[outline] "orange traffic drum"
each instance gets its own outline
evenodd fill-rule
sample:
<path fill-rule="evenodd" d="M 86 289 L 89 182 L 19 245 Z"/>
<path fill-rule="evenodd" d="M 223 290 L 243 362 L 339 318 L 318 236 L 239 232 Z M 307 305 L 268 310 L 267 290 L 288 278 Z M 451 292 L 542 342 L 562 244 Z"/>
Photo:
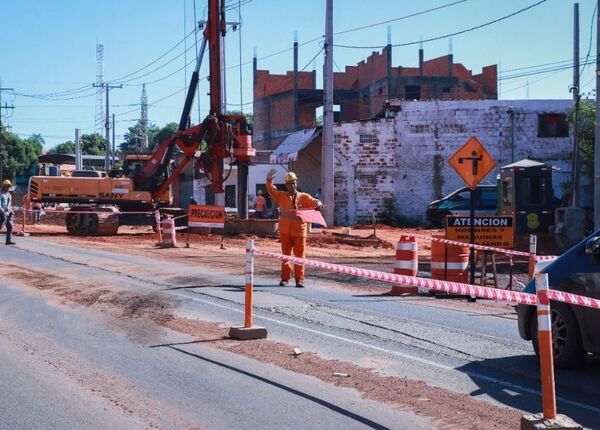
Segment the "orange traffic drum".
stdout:
<path fill-rule="evenodd" d="M 468 283 L 469 246 L 458 246 L 446 244 L 434 239 L 444 239 L 443 235 L 433 235 L 431 246 L 431 278 L 455 282 Z"/>

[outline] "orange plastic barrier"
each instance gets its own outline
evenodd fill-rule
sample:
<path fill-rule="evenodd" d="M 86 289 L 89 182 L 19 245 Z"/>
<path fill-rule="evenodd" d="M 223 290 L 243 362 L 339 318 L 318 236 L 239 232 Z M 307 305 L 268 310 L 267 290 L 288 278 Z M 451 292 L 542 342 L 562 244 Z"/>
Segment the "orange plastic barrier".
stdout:
<path fill-rule="evenodd" d="M 432 240 L 431 245 L 431 278 L 455 282 L 468 283 L 469 246 L 449 246 L 441 241 Z M 443 236 L 434 236 L 434 238 L 443 238 Z"/>
<path fill-rule="evenodd" d="M 394 273 L 409 276 L 417 276 L 418 272 L 418 249 L 416 239 L 410 236 L 402 235 L 396 246 L 396 252 L 394 268 Z M 407 293 L 416 293 L 418 289 L 413 286 L 392 285 L 392 293 L 406 294 Z"/>

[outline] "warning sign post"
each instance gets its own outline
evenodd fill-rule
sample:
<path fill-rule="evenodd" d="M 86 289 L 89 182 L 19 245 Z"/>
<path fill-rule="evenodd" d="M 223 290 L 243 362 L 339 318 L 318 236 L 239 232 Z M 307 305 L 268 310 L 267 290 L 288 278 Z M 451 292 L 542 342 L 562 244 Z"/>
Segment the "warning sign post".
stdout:
<path fill-rule="evenodd" d="M 476 233 L 474 225 L 475 213 L 475 189 L 478 183 L 486 177 L 496 166 L 496 162 L 486 149 L 476 137 L 472 136 L 451 156 L 448 162 L 471 189 L 470 196 L 470 218 L 471 222 L 468 227 L 469 233 L 469 243 L 474 244 Z M 470 270 L 470 283 L 473 284 L 475 280 L 475 255 L 474 250 L 471 246 L 469 262 Z"/>
<path fill-rule="evenodd" d="M 514 248 L 513 219 L 511 216 L 475 216 L 473 224 L 475 233 L 474 242 L 475 244 L 499 248 L 505 248 L 510 249 Z M 471 220 L 469 216 L 447 216 L 446 223 L 446 239 L 463 242 L 470 242 Z"/>
<path fill-rule="evenodd" d="M 189 205 L 189 214 L 188 223 L 189 227 L 201 227 L 220 228 L 224 228 L 226 214 L 223 206 Z"/>

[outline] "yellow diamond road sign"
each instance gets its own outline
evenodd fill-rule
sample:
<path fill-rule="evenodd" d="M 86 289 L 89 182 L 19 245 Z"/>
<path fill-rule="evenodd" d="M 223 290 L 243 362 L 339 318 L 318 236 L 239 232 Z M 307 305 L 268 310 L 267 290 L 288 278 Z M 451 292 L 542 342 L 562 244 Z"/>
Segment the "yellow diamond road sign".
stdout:
<path fill-rule="evenodd" d="M 473 136 L 459 149 L 449 158 L 449 163 L 462 178 L 471 189 L 475 189 L 478 183 L 486 177 L 496 166 L 496 162 L 477 138 Z"/>

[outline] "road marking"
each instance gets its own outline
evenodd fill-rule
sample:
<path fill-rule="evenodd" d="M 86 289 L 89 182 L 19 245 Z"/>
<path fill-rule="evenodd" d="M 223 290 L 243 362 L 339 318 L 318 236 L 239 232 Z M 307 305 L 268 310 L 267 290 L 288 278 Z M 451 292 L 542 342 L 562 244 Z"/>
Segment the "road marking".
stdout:
<path fill-rule="evenodd" d="M 469 371 L 456 370 L 456 368 L 411 355 L 398 352 L 344 337 L 301 326 L 296 324 L 283 321 L 273 318 L 254 314 L 254 318 L 259 319 L 301 330 L 322 336 L 338 340 L 365 348 L 382 352 L 448 371 L 457 371 L 467 375 L 472 378 L 482 380 L 538 396 L 542 396 L 540 391 L 517 384 L 510 383 L 496 378 Z M 241 314 L 244 314 L 243 310 L 220 304 L 185 294 L 175 292 L 172 294 L 208 305 L 214 306 Z M 600 414 L 600 408 L 567 399 L 557 395 L 557 400 L 566 404 L 591 411 Z"/>
<path fill-rule="evenodd" d="M 445 370 L 451 371 L 456 369 L 453 367 L 438 363 L 418 357 L 390 350 L 358 341 L 294 324 L 268 317 L 255 314 L 255 318 L 294 328 L 322 336 L 339 340 L 351 344 L 403 358 Z M 508 382 L 492 377 L 469 371 L 458 371 L 474 378 L 501 385 L 510 388 L 519 390 L 533 395 L 540 396 L 540 391 L 516 384 Z M 107 271 L 113 274 L 130 277 L 141 282 L 148 282 L 148 280 L 136 278 L 120 272 L 114 272 L 91 264 L 71 261 L 52 255 L 34 251 L 30 249 L 19 248 L 23 251 L 40 255 L 67 262 Z M 172 292 L 172 294 L 209 305 L 225 309 L 243 315 L 244 311 L 239 309 L 180 293 Z M 600 409 L 586 404 L 569 400 L 557 395 L 557 400 L 570 405 L 588 410 L 600 414 Z M 63 248 L 75 251 L 71 246 L 62 245 Z M 446 310 L 460 312 L 459 310 L 442 308 Z M 223 300 L 227 300 L 216 296 L 208 296 Z M 102 253 L 114 256 L 114 254 L 100 251 Z M 490 337 L 494 340 L 494 336 L 482 334 L 484 336 Z M 430 306 L 419 304 L 428 308 Z"/>

